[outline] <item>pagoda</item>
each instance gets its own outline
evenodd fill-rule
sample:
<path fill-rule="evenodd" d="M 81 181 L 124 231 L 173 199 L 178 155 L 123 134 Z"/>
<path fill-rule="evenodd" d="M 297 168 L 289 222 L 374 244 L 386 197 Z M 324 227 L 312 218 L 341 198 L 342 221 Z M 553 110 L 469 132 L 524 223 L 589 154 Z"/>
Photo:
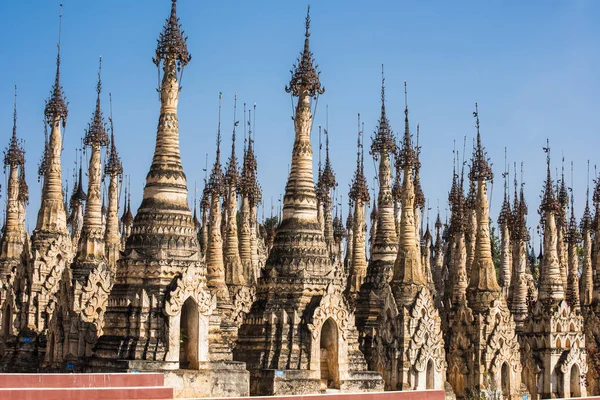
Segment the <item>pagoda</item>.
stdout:
<path fill-rule="evenodd" d="M 245 362 L 250 373 L 250 394 L 257 395 L 306 394 L 333 388 L 350 392 L 381 390 L 384 384 L 378 373 L 368 372 L 366 363 L 358 345 L 358 337 L 350 307 L 343 293 L 344 281 L 335 273 L 323 231 L 317 216 L 317 200 L 312 170 L 312 147 L 310 141 L 312 123 L 311 100 L 324 93 L 309 45 L 310 18 L 307 13 L 304 47 L 286 90 L 298 99 L 294 116 L 295 138 L 292 154 L 291 168 L 284 196 L 282 219 L 276 230 L 273 246 L 269 254 L 263 274 L 258 281 L 256 299 L 239 330 L 239 338 L 234 353 L 234 359 Z"/>
<path fill-rule="evenodd" d="M 217 310 L 217 295 L 207 286 L 206 267 L 200 258 L 200 249 L 191 211 L 188 204 L 186 179 L 180 157 L 177 109 L 182 71 L 191 59 L 176 11 L 176 1 L 172 0 L 170 15 L 159 38 L 154 62 L 163 72 L 159 90 L 161 104 L 154 156 L 146 180 L 143 199 L 133 222 L 132 230 L 117 266 L 115 281 L 104 317 L 104 335 L 99 338 L 88 368 L 94 371 L 126 371 L 130 370 L 165 371 L 165 384 L 175 388 L 175 397 L 218 397 L 224 395 L 244 396 L 248 394 L 248 376 L 243 363 L 231 362 L 231 350 L 224 352 L 221 334 L 222 317 Z M 189 383 L 198 380 L 206 381 L 207 385 L 197 386 Z"/>

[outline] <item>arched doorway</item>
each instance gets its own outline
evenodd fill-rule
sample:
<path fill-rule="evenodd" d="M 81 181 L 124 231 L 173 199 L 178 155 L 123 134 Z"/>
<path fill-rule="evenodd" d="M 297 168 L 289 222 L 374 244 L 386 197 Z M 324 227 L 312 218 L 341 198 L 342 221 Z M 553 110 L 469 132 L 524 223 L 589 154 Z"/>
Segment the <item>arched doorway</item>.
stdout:
<path fill-rule="evenodd" d="M 320 343 L 320 359 L 321 381 L 321 387 L 324 389 L 340 387 L 339 378 L 338 349 L 338 331 L 337 326 L 332 319 L 327 319 L 323 325 L 321 330 Z"/>
<path fill-rule="evenodd" d="M 426 369 L 426 389 L 435 389 L 434 378 L 434 364 L 432 360 L 433 359 L 429 359 Z"/>
<path fill-rule="evenodd" d="M 198 369 L 199 323 L 199 315 L 197 305 L 193 298 L 189 297 L 185 302 L 181 310 L 180 325 L 180 349 L 179 360 L 181 369 Z"/>
<path fill-rule="evenodd" d="M 501 372 L 501 388 L 503 396 L 506 397 L 510 396 L 510 373 L 508 364 L 505 361 L 502 365 Z"/>
<path fill-rule="evenodd" d="M 579 368 L 577 364 L 573 364 L 571 369 L 570 378 L 570 397 L 581 397 L 581 378 Z"/>

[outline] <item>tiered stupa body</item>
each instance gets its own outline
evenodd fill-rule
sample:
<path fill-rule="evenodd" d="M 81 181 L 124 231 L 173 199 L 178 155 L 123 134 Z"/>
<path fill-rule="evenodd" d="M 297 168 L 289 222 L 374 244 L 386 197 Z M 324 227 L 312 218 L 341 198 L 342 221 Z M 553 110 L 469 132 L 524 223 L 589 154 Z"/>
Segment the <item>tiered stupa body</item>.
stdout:
<path fill-rule="evenodd" d="M 444 343 L 439 313 L 435 306 L 433 296 L 427 283 L 425 272 L 421 264 L 420 242 L 415 218 L 416 200 L 414 173 L 418 163 L 417 152 L 413 146 L 408 121 L 408 105 L 405 107 L 405 127 L 402 148 L 398 155 L 400 164 L 403 170 L 403 179 L 401 200 L 402 214 L 398 251 L 394 265 L 391 286 L 398 312 L 394 324 L 397 346 L 392 373 L 392 390 L 442 389 L 445 378 L 446 366 Z"/>
<path fill-rule="evenodd" d="M 178 73 L 191 60 L 176 12 L 176 2 L 173 1 L 170 15 L 160 36 L 154 62 L 163 69 L 160 93 L 161 106 L 154 157 L 147 178 L 142 202 L 137 213 L 122 257 L 118 263 L 115 283 L 111 292 L 105 317 L 104 335 L 98 341 L 90 365 L 93 370 L 172 370 L 165 375 L 167 384 L 176 388 L 175 395 L 179 397 L 198 397 L 228 395 L 247 395 L 248 376 L 241 363 L 231 363 L 231 353 L 224 351 L 225 346 L 212 344 L 220 343 L 221 317 L 216 311 L 216 297 L 206 286 L 206 267 L 200 261 L 200 250 L 191 212 L 188 204 L 186 179 L 180 158 L 177 107 L 180 88 Z M 206 380 L 207 384 L 200 387 L 191 386 L 189 382 L 198 379 Z M 227 379 L 222 375 L 223 369 L 227 375 Z"/>
<path fill-rule="evenodd" d="M 542 398 L 555 398 L 586 396 L 585 377 L 588 368 L 586 355 L 583 317 L 569 305 L 566 299 L 566 289 L 561 270 L 557 242 L 558 237 L 556 219 L 561 207 L 554 195 L 550 169 L 549 145 L 547 148 L 547 176 L 540 211 L 544 233 L 543 242 L 544 253 L 541 267 L 538 299 L 532 306 L 524 327 L 524 332 L 522 336 L 524 357 L 523 376 L 529 391 L 536 393 Z"/>
<path fill-rule="evenodd" d="M 343 391 L 381 390 L 383 386 L 379 374 L 367 371 L 363 355 L 358 348 L 358 336 L 354 323 L 354 317 L 344 296 L 342 279 L 335 277 L 322 229 L 317 219 L 317 204 L 312 169 L 312 150 L 310 139 L 312 122 L 311 99 L 323 92 L 309 47 L 309 19 L 307 15 L 305 44 L 288 89 L 298 100 L 294 119 L 295 135 L 291 167 L 285 193 L 282 218 L 263 275 L 258 281 L 257 298 L 239 331 L 239 336 L 234 359 L 246 362 L 251 375 L 251 394 L 294 394 L 319 393 L 322 389 L 337 388 Z"/>

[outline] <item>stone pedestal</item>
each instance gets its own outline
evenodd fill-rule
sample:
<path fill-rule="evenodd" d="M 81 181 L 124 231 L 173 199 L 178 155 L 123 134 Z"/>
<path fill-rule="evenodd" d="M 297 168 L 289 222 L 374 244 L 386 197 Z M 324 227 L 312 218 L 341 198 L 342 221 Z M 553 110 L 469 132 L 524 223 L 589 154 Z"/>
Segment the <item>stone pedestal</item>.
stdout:
<path fill-rule="evenodd" d="M 314 394 L 322 392 L 324 393 L 328 390 L 321 387 L 320 370 L 286 370 L 264 369 L 262 370 L 254 370 L 250 372 L 250 393 L 256 394 L 276 396 L 285 395 L 301 395 Z M 348 393 L 361 392 L 380 392 L 384 390 L 384 383 L 379 373 L 370 371 L 353 371 L 348 374 L 348 378 L 340 381 L 340 386 L 339 391 Z"/>
<path fill-rule="evenodd" d="M 225 361 L 199 362 L 199 369 L 179 369 L 179 362 L 130 360 L 112 360 L 93 358 L 88 361 L 92 371 L 97 372 L 163 372 L 165 377 L 165 386 L 173 388 L 174 398 L 239 397 L 249 396 L 249 374 L 243 362 Z"/>
<path fill-rule="evenodd" d="M 201 363 L 199 370 L 178 369 L 173 371 L 165 372 L 165 386 L 173 388 L 174 398 L 230 397 L 249 396 L 249 374 L 245 367 L 245 363 L 228 361 L 229 362 L 211 362 Z"/>

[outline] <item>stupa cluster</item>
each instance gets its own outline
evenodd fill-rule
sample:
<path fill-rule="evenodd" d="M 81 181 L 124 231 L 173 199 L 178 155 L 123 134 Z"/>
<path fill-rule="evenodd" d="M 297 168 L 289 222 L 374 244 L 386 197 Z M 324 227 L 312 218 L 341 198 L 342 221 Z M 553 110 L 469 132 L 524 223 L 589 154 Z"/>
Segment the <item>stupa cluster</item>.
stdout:
<path fill-rule="evenodd" d="M 359 115 L 356 169 L 349 194 L 350 204 L 345 225 L 335 197 L 337 183 L 329 150 L 329 132 L 325 130 L 325 159 L 314 181 L 311 136 L 315 100 L 325 92 L 310 47 L 310 19 L 307 14 L 303 48 L 286 91 L 296 98 L 292 159 L 279 222 L 259 221 L 257 210 L 262 200 L 250 112 L 244 107 L 244 151 L 236 156 L 237 123 L 235 115 L 229 157 L 222 165 L 220 101 L 216 156 L 199 203 L 190 210 L 186 177 L 180 157 L 177 109 L 181 75 L 191 59 L 173 0 L 171 13 L 160 35 L 154 61 L 160 72 L 160 108 L 154 156 L 146 180 L 142 202 L 134 217 L 129 196 L 119 197 L 124 169 L 118 154 L 112 117 L 104 117 L 100 60 L 93 113 L 83 139 L 88 168 L 85 192 L 81 165 L 72 192 L 63 186 L 61 131 L 67 123 L 68 107 L 60 80 L 60 44 L 56 61 L 56 76 L 44 114 L 49 133 L 39 168 L 42 191 L 36 226 L 31 236 L 24 225 L 29 193 L 25 175 L 25 152 L 17 134 L 16 92 L 12 135 L 3 159 L 7 178 L 5 219 L 0 242 L 0 367 L 4 372 L 63 371 L 163 371 L 179 397 L 225 396 L 318 393 L 325 390 L 360 391 L 443 389 L 461 399 L 500 395 L 510 399 L 571 397 L 599 394 L 600 340 L 600 180 L 587 196 L 584 217 L 578 222 L 563 173 L 559 182 L 552 181 L 550 151 L 547 145 L 547 176 L 539 210 L 543 237 L 538 258 L 531 246 L 523 184 L 515 179 L 511 202 L 508 173 L 504 174 L 504 200 L 498 220 L 499 246 L 495 245 L 487 192 L 493 173 L 484 148 L 477 105 L 475 109 L 475 140 L 469 162 L 460 162 L 458 152 L 449 187 L 449 218 L 444 224 L 438 214 L 431 233 L 420 178 L 419 126 L 413 136 L 406 99 L 403 134 L 394 136 L 387 113 L 384 80 L 381 89 L 381 115 L 369 150 L 377 165 L 377 190 L 368 222 L 367 213 L 371 198 L 365 174 L 364 137 Z M 107 199 L 102 195 L 103 179 L 108 181 Z"/>

